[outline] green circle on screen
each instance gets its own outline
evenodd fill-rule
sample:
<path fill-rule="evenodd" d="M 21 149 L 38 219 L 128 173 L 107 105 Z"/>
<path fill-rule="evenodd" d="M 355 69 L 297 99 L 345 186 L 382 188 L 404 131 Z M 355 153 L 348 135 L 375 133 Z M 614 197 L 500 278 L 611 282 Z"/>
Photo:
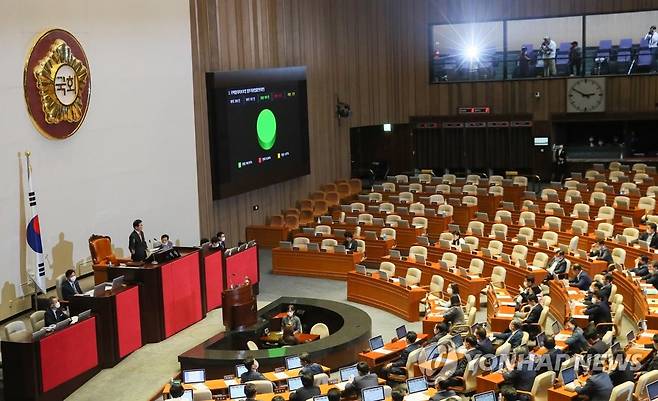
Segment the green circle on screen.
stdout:
<path fill-rule="evenodd" d="M 260 147 L 264 150 L 268 150 L 272 148 L 275 142 L 276 138 L 276 118 L 274 114 L 271 110 L 267 109 L 263 109 L 259 114 L 257 120 L 257 130 L 258 140 Z"/>

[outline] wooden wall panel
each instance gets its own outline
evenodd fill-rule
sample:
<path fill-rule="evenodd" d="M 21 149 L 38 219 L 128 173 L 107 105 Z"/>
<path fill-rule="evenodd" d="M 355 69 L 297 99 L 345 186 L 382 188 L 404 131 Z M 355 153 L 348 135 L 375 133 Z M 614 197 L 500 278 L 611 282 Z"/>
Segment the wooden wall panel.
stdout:
<path fill-rule="evenodd" d="M 459 105 L 490 105 L 495 113 L 511 114 L 532 113 L 537 121 L 550 119 L 551 114 L 565 112 L 564 80 L 546 80 L 428 85 L 428 25 L 434 23 L 566 15 L 574 14 L 658 9 L 658 0 L 357 0 L 190 0 L 195 98 L 201 236 L 208 236 L 220 229 L 227 232 L 231 242 L 244 239 L 244 226 L 264 222 L 267 215 L 277 213 L 323 183 L 348 176 L 350 171 L 349 127 L 385 123 L 406 123 L 411 115 L 454 115 Z M 311 167 L 309 176 L 220 201 L 212 201 L 208 147 L 204 72 L 210 71 L 289 66 L 307 65 Z M 608 78 L 608 110 L 613 111 L 655 111 L 658 100 L 658 77 Z M 352 106 L 353 116 L 339 125 L 334 115 L 336 96 Z M 535 90 L 542 93 L 540 100 L 533 97 Z M 261 206 L 258 212 L 251 211 L 254 204 Z"/>

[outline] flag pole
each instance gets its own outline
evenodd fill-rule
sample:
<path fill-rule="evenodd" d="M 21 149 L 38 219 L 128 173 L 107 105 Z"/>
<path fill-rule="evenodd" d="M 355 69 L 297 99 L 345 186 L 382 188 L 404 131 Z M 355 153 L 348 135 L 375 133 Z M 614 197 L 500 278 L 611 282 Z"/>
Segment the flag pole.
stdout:
<path fill-rule="evenodd" d="M 34 289 L 31 297 L 34 310 L 38 312 L 38 293 L 39 289 L 36 282 L 35 278 L 28 274 L 31 282 Z M 28 182 L 30 182 L 30 177 L 31 171 L 30 164 L 30 160 L 31 151 L 25 151 L 24 153 L 26 158 L 27 174 L 28 178 Z M 28 191 L 32 191 L 31 187 Z"/>

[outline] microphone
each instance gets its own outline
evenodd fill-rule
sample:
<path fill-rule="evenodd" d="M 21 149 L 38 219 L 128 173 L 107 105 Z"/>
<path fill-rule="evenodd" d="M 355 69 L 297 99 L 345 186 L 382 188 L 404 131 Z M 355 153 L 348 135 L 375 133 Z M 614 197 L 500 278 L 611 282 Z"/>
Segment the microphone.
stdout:
<path fill-rule="evenodd" d="M 236 273 L 232 273 L 231 278 L 232 278 L 231 283 L 231 288 L 235 288 L 235 283 L 234 278 L 236 277 Z"/>

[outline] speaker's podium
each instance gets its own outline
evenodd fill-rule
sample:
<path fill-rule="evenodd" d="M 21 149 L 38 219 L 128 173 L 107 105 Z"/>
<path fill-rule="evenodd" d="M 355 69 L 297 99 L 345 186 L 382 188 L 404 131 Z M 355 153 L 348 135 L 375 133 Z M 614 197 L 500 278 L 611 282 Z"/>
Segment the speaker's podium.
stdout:
<path fill-rule="evenodd" d="M 243 330 L 257 323 L 257 310 L 256 297 L 254 294 L 252 283 L 245 283 L 236 287 L 227 289 L 222 292 L 222 301 L 223 319 L 226 331 Z"/>

